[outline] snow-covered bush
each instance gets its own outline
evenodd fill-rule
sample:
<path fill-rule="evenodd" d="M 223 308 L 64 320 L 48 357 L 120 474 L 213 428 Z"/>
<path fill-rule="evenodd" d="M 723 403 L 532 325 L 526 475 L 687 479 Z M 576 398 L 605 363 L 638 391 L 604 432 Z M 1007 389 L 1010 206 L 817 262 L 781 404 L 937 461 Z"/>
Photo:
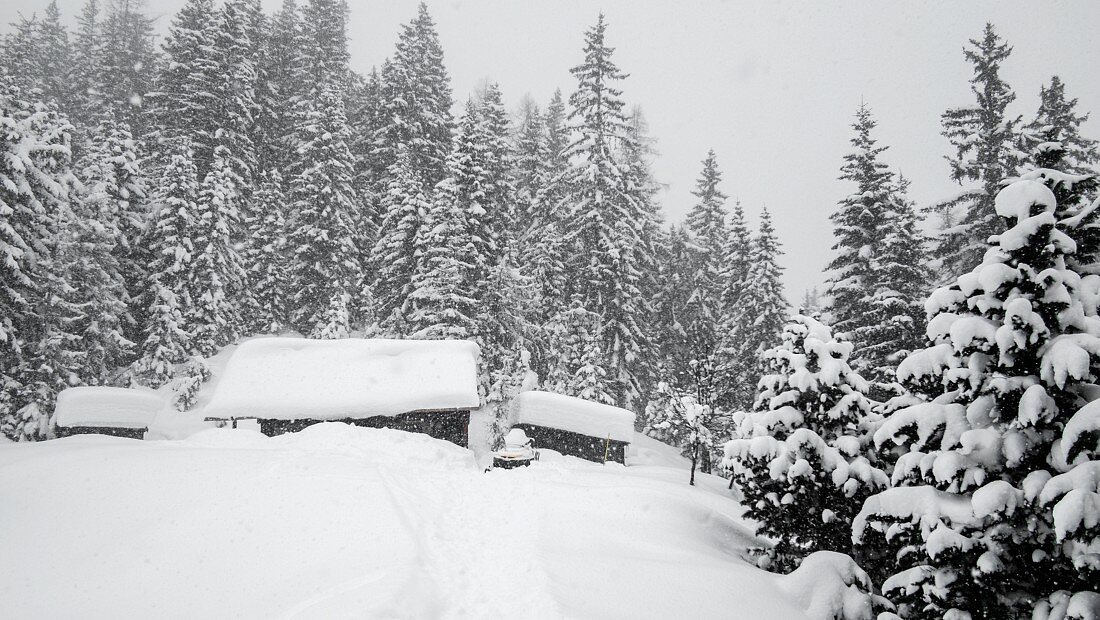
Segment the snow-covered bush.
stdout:
<path fill-rule="evenodd" d="M 849 556 L 827 551 L 820 551 L 811 554 L 805 558 L 797 569 L 781 578 L 780 587 L 790 593 L 805 611 L 806 616 L 814 620 L 873 620 L 878 609 L 889 608 L 888 602 L 873 593 L 873 586 L 869 577 Z M 885 616 L 877 616 L 880 620 Z"/>
<path fill-rule="evenodd" d="M 735 414 L 734 439 L 725 445 L 725 462 L 743 494 L 748 516 L 759 523 L 759 532 L 777 541 L 762 562 L 784 572 L 795 568 L 808 553 L 825 550 L 847 553 L 851 551 L 850 524 L 866 497 L 886 486 L 886 475 L 862 454 L 870 440 L 871 404 L 864 394 L 866 382 L 847 365 L 852 344 L 835 340 L 827 326 L 809 317 L 797 316 L 784 327 L 783 344 L 763 354 L 769 373 L 760 382 L 755 412 Z"/>
<path fill-rule="evenodd" d="M 1003 189 L 996 198 L 996 212 L 1012 226 L 994 238 L 982 264 L 931 295 L 927 302 L 929 346 L 908 356 L 898 367 L 898 379 L 918 401 L 893 412 L 873 436 L 876 446 L 900 453 L 891 478 L 895 487 L 869 499 L 853 525 L 853 537 L 862 548 L 880 551 L 883 592 L 897 604 L 904 618 L 992 618 L 1021 617 L 1035 610 L 1037 617 L 1065 617 L 1066 601 L 1091 588 L 1100 580 L 1100 467 L 1096 466 L 1097 408 L 1085 406 L 1095 392 L 1100 351 L 1099 276 L 1085 275 L 1076 260 L 1078 228 L 1098 204 L 1064 208 L 1055 195 L 1068 196 L 1076 178 L 1041 169 L 1023 176 Z"/>
<path fill-rule="evenodd" d="M 689 484 L 694 485 L 695 472 L 706 450 L 713 443 L 713 436 L 710 425 L 713 414 L 711 407 L 699 402 L 695 397 L 678 392 L 666 383 L 662 382 L 657 385 L 655 394 L 647 406 L 646 414 L 648 422 L 645 433 L 666 443 L 682 448 L 684 456 L 690 459 L 692 464 Z"/>

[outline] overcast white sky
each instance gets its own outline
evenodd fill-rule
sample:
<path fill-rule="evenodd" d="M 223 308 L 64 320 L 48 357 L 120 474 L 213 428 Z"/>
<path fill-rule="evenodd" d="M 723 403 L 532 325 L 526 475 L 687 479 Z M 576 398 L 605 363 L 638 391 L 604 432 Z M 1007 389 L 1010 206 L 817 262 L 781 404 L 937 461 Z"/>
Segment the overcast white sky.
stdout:
<path fill-rule="evenodd" d="M 574 84 L 568 70 L 580 60 L 583 34 L 602 9 L 609 23 L 608 37 L 619 66 L 630 75 L 623 88 L 630 103 L 642 105 L 660 153 L 654 167 L 659 180 L 668 185 L 662 199 L 668 219 L 679 221 L 693 202 L 690 193 L 707 149 L 714 147 L 725 175 L 724 192 L 740 199 L 753 219 L 765 202 L 773 213 L 785 252 L 786 282 L 791 300 L 824 280 L 821 269 L 831 256 L 831 231 L 827 216 L 849 189 L 836 180 L 842 156 L 847 152 L 851 118 L 861 99 L 870 104 L 879 122 L 879 141 L 890 146 L 885 160 L 912 180 L 912 195 L 922 206 L 953 193 L 944 157 L 949 146 L 939 134 L 939 115 L 946 107 L 972 102 L 967 83 L 972 71 L 963 58 L 961 48 L 991 20 L 1015 50 L 1002 72 L 1018 94 L 1015 113 L 1033 114 L 1040 84 L 1059 74 L 1082 109 L 1099 111 L 1085 127 L 1089 136 L 1100 137 L 1100 2 L 1093 0 L 1042 2 L 794 2 L 583 0 L 434 0 L 428 4 L 437 23 L 457 99 L 461 101 L 487 79 L 499 82 L 511 106 L 527 93 L 544 103 L 558 86 L 567 94 Z M 390 54 L 400 26 L 415 15 L 417 0 L 350 1 L 349 35 L 353 68 L 364 73 Z M 11 0 L 0 3 L 0 21 L 45 8 L 46 0 Z M 184 0 L 147 0 L 151 14 L 161 15 L 162 31 Z M 84 0 L 58 0 L 71 21 Z M 265 9 L 274 11 L 282 0 L 264 0 Z"/>

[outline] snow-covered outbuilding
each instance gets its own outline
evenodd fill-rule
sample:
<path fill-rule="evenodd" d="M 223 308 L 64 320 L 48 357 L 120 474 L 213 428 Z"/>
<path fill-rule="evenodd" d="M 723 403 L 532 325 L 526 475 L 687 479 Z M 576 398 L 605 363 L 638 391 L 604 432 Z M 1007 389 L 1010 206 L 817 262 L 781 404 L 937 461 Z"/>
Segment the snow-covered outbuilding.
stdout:
<path fill-rule="evenodd" d="M 477 384 L 478 345 L 467 341 L 356 339 L 319 340 L 300 338 L 258 338 L 243 342 L 232 356 L 205 412 L 208 418 L 225 419 L 257 418 L 263 433 L 270 436 L 298 430 L 321 421 L 339 421 L 366 427 L 384 427 L 423 433 L 464 446 L 468 444 L 469 413 L 480 405 Z"/>
<path fill-rule="evenodd" d="M 164 398 L 153 392 L 127 388 L 98 386 L 68 388 L 61 391 L 58 396 L 55 408 L 55 422 L 58 437 L 64 437 L 79 434 L 98 434 L 141 439 L 155 417 L 165 406 Z"/>
<path fill-rule="evenodd" d="M 536 448 L 545 448 L 597 462 L 610 461 L 625 463 L 625 448 L 633 440 L 635 415 L 626 409 L 553 393 L 540 391 L 528 391 L 517 395 L 512 404 L 513 428 L 522 429 L 533 441 Z"/>

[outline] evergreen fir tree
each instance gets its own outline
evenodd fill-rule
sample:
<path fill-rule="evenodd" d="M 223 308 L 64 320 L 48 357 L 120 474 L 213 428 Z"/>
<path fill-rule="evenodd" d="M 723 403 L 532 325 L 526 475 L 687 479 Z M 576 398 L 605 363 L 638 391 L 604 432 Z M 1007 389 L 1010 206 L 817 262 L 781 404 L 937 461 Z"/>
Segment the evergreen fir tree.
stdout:
<path fill-rule="evenodd" d="M 872 133 L 876 125 L 867 106 L 861 103 L 853 125 L 852 152 L 845 156 L 840 179 L 854 184 L 853 192 L 842 200 L 833 215 L 836 257 L 827 265 L 830 272 L 827 291 L 832 326 L 856 347 L 851 366 L 871 382 L 871 396 L 880 399 L 888 395 L 894 367 L 900 356 L 920 344 L 925 329 L 921 302 L 928 277 L 924 264 L 922 243 L 913 206 L 905 196 L 906 182 L 897 178 L 879 158 L 887 147 L 877 145 Z"/>
<path fill-rule="evenodd" d="M 38 43 L 41 55 L 37 62 L 39 73 L 37 86 L 42 90 L 42 95 L 46 101 L 54 101 L 61 111 L 67 113 L 72 109 L 74 94 L 72 88 L 72 52 L 67 30 L 61 22 L 61 15 L 56 0 L 51 0 L 46 9 L 37 33 Z"/>
<path fill-rule="evenodd" d="M 382 69 L 380 86 L 382 123 L 375 137 L 374 155 L 380 170 L 387 170 L 397 161 L 397 152 L 402 144 L 407 151 L 408 165 L 424 188 L 432 188 L 447 175 L 446 162 L 451 149 L 452 118 L 451 111 L 453 104 L 448 74 L 443 63 L 443 54 L 435 27 L 425 4 L 420 3 L 417 18 L 402 28 L 393 57 Z"/>
<path fill-rule="evenodd" d="M 213 0 L 187 0 L 186 4 L 176 13 L 163 44 L 165 64 L 157 79 L 156 91 L 149 95 L 157 138 L 163 142 L 178 140 L 185 136 L 192 145 L 195 165 L 200 178 L 204 177 L 212 162 L 218 115 L 214 110 L 218 90 L 217 63 L 214 51 L 218 13 L 214 8 Z"/>
<path fill-rule="evenodd" d="M 1075 174 L 1085 174 L 1100 161 L 1097 142 L 1080 134 L 1080 125 L 1088 120 L 1089 114 L 1076 115 L 1077 98 L 1067 99 L 1064 84 L 1058 76 L 1053 76 L 1048 84 L 1040 88 L 1040 105 L 1033 120 L 1024 129 L 1025 142 L 1035 154 L 1032 159 L 1037 168 L 1055 167 L 1065 172 Z"/>
<path fill-rule="evenodd" d="M 681 314 L 691 358 L 696 361 L 711 360 L 718 350 L 722 307 L 722 294 L 725 284 L 722 280 L 729 237 L 724 206 L 726 196 L 717 188 L 722 178 L 712 149 L 703 162 L 703 169 L 693 193 L 699 200 L 687 214 L 686 225 L 692 236 L 692 252 L 689 260 L 691 293 Z M 687 368 L 676 368 L 686 375 Z"/>
<path fill-rule="evenodd" d="M 241 180 L 234 171 L 227 147 L 215 147 L 213 164 L 200 185 L 196 203 L 194 248 L 187 285 L 190 295 L 189 313 L 184 317 L 189 328 L 194 353 L 206 357 L 213 355 L 222 347 L 235 341 L 239 337 L 242 324 L 237 294 L 242 290 L 242 270 L 240 258 L 232 241 L 231 231 L 237 227 L 239 219 L 238 202 Z"/>
<path fill-rule="evenodd" d="M 110 244 L 113 266 L 123 278 L 122 301 L 128 306 L 119 318 L 125 335 L 130 340 L 140 340 L 147 300 L 143 299 L 150 257 L 148 250 L 143 243 L 149 218 L 147 181 L 143 170 L 137 141 L 133 139 L 127 126 L 106 114 L 99 123 L 82 159 L 80 176 L 86 188 L 100 204 L 87 214 L 98 218 L 112 240 Z"/>
<path fill-rule="evenodd" d="M 725 446 L 726 466 L 733 470 L 733 481 L 740 487 L 747 515 L 759 524 L 757 532 L 777 541 L 775 546 L 764 553 L 761 564 L 785 573 L 797 567 L 803 558 L 818 550 L 852 553 L 850 524 L 867 497 L 888 485 L 887 477 L 862 455 L 870 441 L 870 403 L 864 394 L 867 384 L 847 363 L 852 344 L 834 339 L 829 328 L 812 318 L 796 315 L 783 329 L 783 342 L 763 355 L 768 374 L 761 379 L 754 412 L 735 414 L 735 438 Z"/>
<path fill-rule="evenodd" d="M 647 344 L 642 325 L 647 309 L 640 290 L 642 276 L 640 266 L 651 247 L 646 244 L 645 233 L 650 221 L 641 180 L 620 154 L 633 146 L 620 90 L 612 85 L 625 77 L 611 60 L 612 49 L 605 44 L 606 27 L 602 14 L 597 23 L 586 35 L 584 62 L 571 70 L 579 82 L 570 98 L 572 109 L 570 118 L 578 136 L 565 153 L 574 163 L 561 180 L 567 189 L 562 206 L 562 216 L 572 220 L 565 236 L 573 253 L 566 267 L 587 305 L 602 316 L 601 347 L 606 357 L 605 366 L 617 405 L 629 407 L 641 397 L 644 370 L 641 366 L 643 351 Z"/>
<path fill-rule="evenodd" d="M 306 79 L 308 87 L 305 92 L 315 88 L 319 91 L 328 88 L 338 92 L 348 82 L 348 68 L 349 56 L 346 33 L 346 23 L 348 8 L 345 0 L 310 0 L 303 10 L 302 35 L 304 44 L 302 62 L 307 71 L 300 76 Z"/>
<path fill-rule="evenodd" d="M 254 196 L 253 215 L 249 222 L 250 237 L 248 261 L 248 282 L 257 305 L 254 324 L 256 330 L 265 333 L 278 333 L 289 325 L 288 281 L 289 269 L 286 213 L 289 205 L 282 188 L 284 180 L 276 169 L 260 175 L 260 184 Z"/>
<path fill-rule="evenodd" d="M 748 271 L 737 312 L 727 315 L 721 354 L 725 366 L 724 373 L 726 386 L 720 399 L 731 409 L 747 409 L 761 373 L 760 355 L 778 340 L 789 308 L 785 298 L 781 280 L 782 268 L 777 261 L 781 253 L 767 207 L 762 210 L 759 232 L 752 240 Z"/>
<path fill-rule="evenodd" d="M 72 49 L 72 67 L 70 76 L 72 93 L 72 100 L 68 113 L 76 127 L 93 127 L 98 123 L 100 115 L 107 109 L 104 104 L 103 69 L 103 32 L 102 13 L 99 0 L 86 0 L 77 21 L 78 27 Z"/>
<path fill-rule="evenodd" d="M 1056 193 L 1069 190 L 1080 178 L 1049 170 L 1030 172 L 997 193 L 996 213 L 1011 224 L 996 236 L 981 265 L 929 296 L 929 347 L 910 354 L 896 372 L 915 403 L 893 412 L 873 437 L 880 450 L 895 444 L 902 455 L 893 468 L 894 488 L 868 499 L 853 526 L 853 535 L 866 549 L 879 550 L 884 594 L 893 600 L 903 618 L 961 617 L 1000 618 L 1029 615 L 1048 598 L 1096 588 L 1097 570 L 1080 556 L 1076 541 L 1095 544 L 1095 530 L 1086 525 L 1096 514 L 1079 501 L 1094 502 L 1095 482 L 1084 483 L 1083 472 L 1095 466 L 1095 432 L 1084 442 L 1079 429 L 1087 428 L 1092 390 L 1100 360 L 1100 325 L 1095 298 L 1100 282 L 1095 275 L 1081 276 L 1067 260 L 1077 249 L 1070 233 L 1080 220 L 1062 211 Z"/>
<path fill-rule="evenodd" d="M 547 348 L 554 353 L 543 386 L 548 391 L 613 405 L 613 396 L 609 393 L 606 372 L 602 367 L 603 357 L 598 338 L 601 328 L 599 315 L 585 309 L 579 296 L 574 296 L 568 307 L 552 317 L 546 327 L 549 343 Z"/>
<path fill-rule="evenodd" d="M 411 337 L 429 339 L 471 339 L 478 335 L 477 317 L 478 308 L 472 287 L 473 266 L 468 262 L 473 252 L 473 244 L 454 180 L 446 179 L 438 187 L 430 210 L 417 230 L 415 249 L 417 261 L 408 301 L 409 329 Z"/>
<path fill-rule="evenodd" d="M 376 316 L 383 333 L 395 336 L 408 334 L 407 318 L 404 314 L 408 297 L 412 291 L 412 279 L 417 263 L 415 242 L 424 217 L 431 208 L 419 180 L 412 169 L 411 160 L 403 148 L 398 150 L 397 161 L 390 167 L 388 184 L 380 202 L 383 214 L 378 241 L 372 249 L 370 265 L 374 273 L 372 296 L 376 303 Z"/>
<path fill-rule="evenodd" d="M 54 105 L 27 101 L 13 79 L 0 73 L 0 255 L 0 407 L 0 432 L 12 439 L 46 439 L 50 434 L 50 417 L 57 392 L 77 382 L 79 339 L 72 322 L 79 312 L 71 306 L 72 290 L 63 279 L 65 248 L 59 238 L 63 221 L 71 219 L 70 202 L 77 182 L 71 170 L 70 138 L 73 130 Z"/>
<path fill-rule="evenodd" d="M 145 96 L 152 91 L 159 61 L 154 43 L 153 19 L 142 12 L 140 0 L 114 0 L 109 3 L 106 17 L 103 23 L 102 72 L 101 86 L 106 107 L 118 115 L 118 120 L 126 124 L 135 136 L 145 136 L 149 127 Z"/>
<path fill-rule="evenodd" d="M 974 105 L 949 109 L 942 116 L 943 132 L 955 149 L 955 154 L 947 157 L 952 171 L 952 179 L 966 189 L 960 196 L 935 207 L 942 210 L 958 211 L 959 215 L 953 218 L 955 225 L 942 231 L 935 254 L 942 262 L 940 272 L 948 278 L 967 272 L 981 262 L 988 245 L 988 237 L 1000 230 L 1000 222 L 992 203 L 1004 179 L 1014 174 L 1023 157 L 1018 148 L 1020 119 L 1007 116 L 1006 108 L 1015 98 L 1013 91 L 1000 77 L 1000 66 L 1013 50 L 996 33 L 992 25 L 987 23 L 980 40 L 971 39 L 972 48 L 964 49 L 964 56 L 974 65 L 974 77 L 969 81 L 976 100 Z"/>
<path fill-rule="evenodd" d="M 869 394 L 880 400 L 896 392 L 895 377 L 896 365 L 910 353 L 924 343 L 926 322 L 923 299 L 932 278 L 925 260 L 925 239 L 919 228 L 919 217 L 913 204 L 906 196 L 908 181 L 902 178 L 898 182 L 878 228 L 879 239 L 872 267 L 873 278 L 866 296 L 867 318 L 858 332 L 857 346 L 864 347 L 858 364 L 853 363 L 871 383 Z"/>
<path fill-rule="evenodd" d="M 292 254 L 290 279 L 294 286 L 293 307 L 293 323 L 300 331 L 318 336 L 346 333 L 344 326 L 349 320 L 350 293 L 360 266 L 353 236 L 355 205 L 352 188 L 353 160 L 347 145 L 349 135 L 342 100 L 334 89 L 326 86 L 302 101 L 304 120 L 298 131 L 299 157 L 290 191 L 291 211 L 295 214 L 291 222 L 292 229 L 288 241 Z"/>
<path fill-rule="evenodd" d="M 184 139 L 169 144 L 169 152 L 152 201 L 154 215 L 147 239 L 151 256 L 149 271 L 149 308 L 146 314 L 144 330 L 146 337 L 141 346 L 140 358 L 131 366 L 137 381 L 155 388 L 175 378 L 177 365 L 187 361 L 193 348 L 186 319 L 192 315 L 192 270 L 197 251 L 196 239 L 198 232 L 198 200 L 199 186 L 189 141 Z"/>
<path fill-rule="evenodd" d="M 508 114 L 504 107 L 502 94 L 497 84 L 490 83 L 483 94 L 477 112 L 483 126 L 481 136 L 484 142 L 484 166 L 487 184 L 483 190 L 490 205 L 488 227 L 497 239 L 497 254 L 492 260 L 499 261 L 510 250 L 516 229 L 516 216 L 515 212 L 516 190 L 513 176 L 514 154 L 511 143 Z"/>
<path fill-rule="evenodd" d="M 284 0 L 280 9 L 269 21 L 267 35 L 263 42 L 261 67 L 258 73 L 265 78 L 258 83 L 257 103 L 263 113 L 256 119 L 259 140 L 257 144 L 257 170 L 288 170 L 294 159 L 295 104 L 300 98 L 309 92 L 307 88 L 309 70 L 302 60 L 302 51 L 306 46 L 300 12 L 294 0 Z"/>

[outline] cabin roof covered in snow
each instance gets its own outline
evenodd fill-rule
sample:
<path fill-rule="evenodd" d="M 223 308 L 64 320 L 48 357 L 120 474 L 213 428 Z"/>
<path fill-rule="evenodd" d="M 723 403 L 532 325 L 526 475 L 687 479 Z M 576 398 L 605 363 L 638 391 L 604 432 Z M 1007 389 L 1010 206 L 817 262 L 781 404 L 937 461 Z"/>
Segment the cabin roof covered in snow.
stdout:
<path fill-rule="evenodd" d="M 297 338 L 256 338 L 242 343 L 229 361 L 205 414 L 211 417 L 253 417 L 269 419 L 335 419 L 391 416 L 414 411 L 471 409 L 480 406 L 477 385 L 478 345 L 467 341 L 356 339 L 320 340 Z"/>
<path fill-rule="evenodd" d="M 153 392 L 127 388 L 99 386 L 66 388 L 58 394 L 55 411 L 57 425 L 65 427 L 101 427 L 136 428 L 148 427 L 153 419 L 165 406 L 165 401 L 161 396 Z"/>
<path fill-rule="evenodd" d="M 610 435 L 610 439 L 629 443 L 633 440 L 635 415 L 626 409 L 553 393 L 540 391 L 526 391 L 517 396 L 513 403 L 513 415 L 517 424 L 528 424 L 572 432 L 594 437 L 605 438 Z"/>

